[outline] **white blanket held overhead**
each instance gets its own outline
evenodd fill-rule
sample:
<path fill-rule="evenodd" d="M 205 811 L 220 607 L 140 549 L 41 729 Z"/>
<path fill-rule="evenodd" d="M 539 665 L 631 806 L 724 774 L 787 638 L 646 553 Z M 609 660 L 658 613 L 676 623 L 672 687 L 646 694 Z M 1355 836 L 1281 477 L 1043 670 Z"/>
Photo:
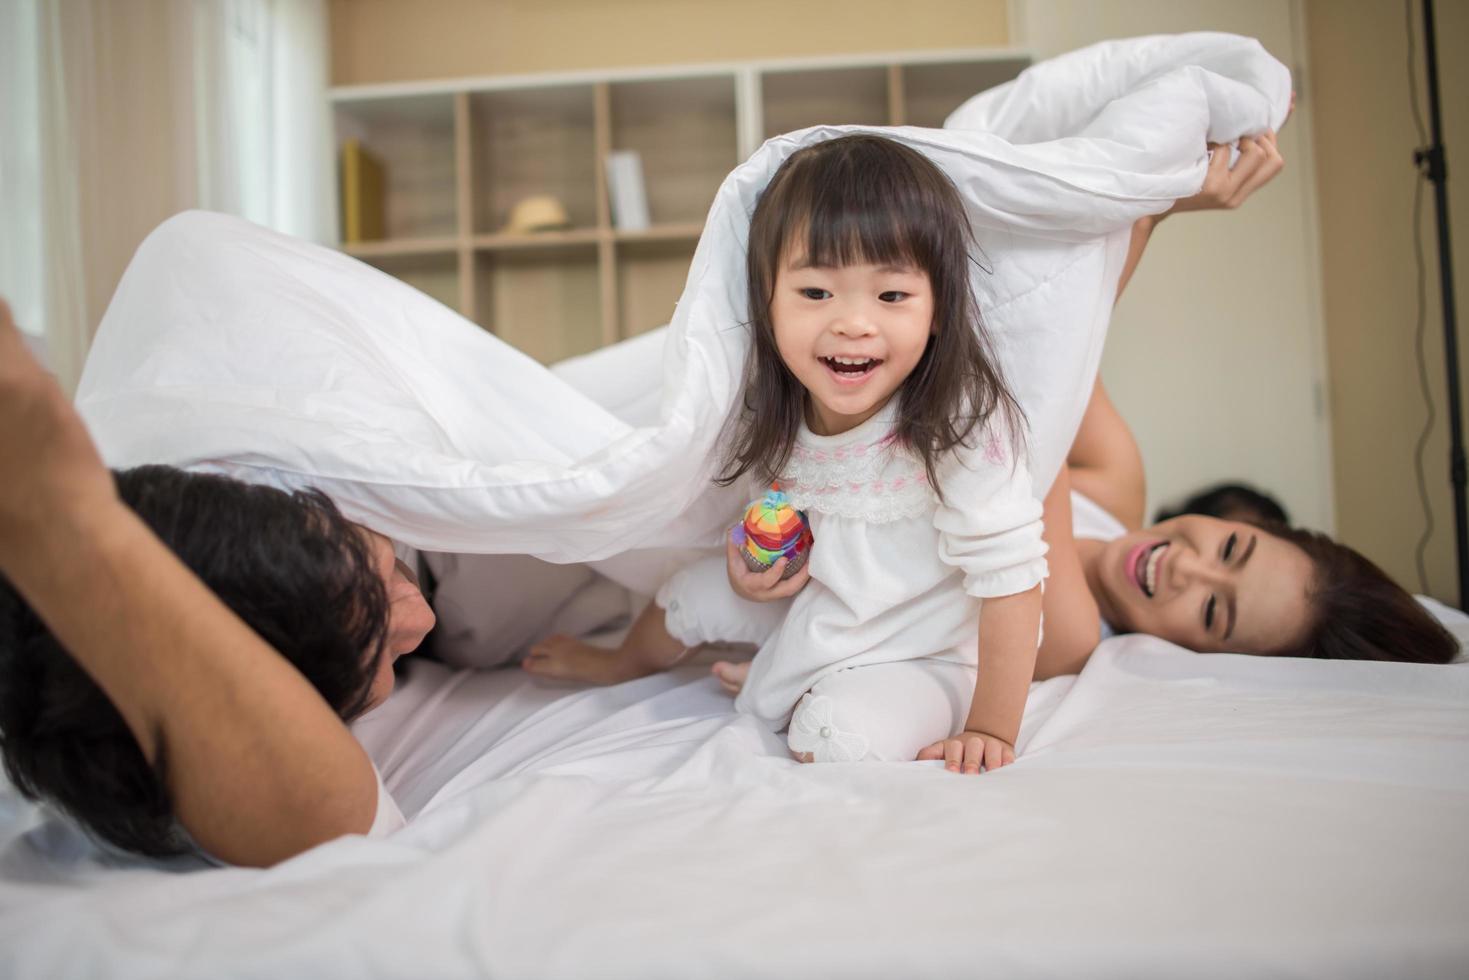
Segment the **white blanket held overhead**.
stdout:
<path fill-rule="evenodd" d="M 725 180 L 714 200 L 663 349 L 662 369 L 621 359 L 626 375 L 600 387 L 604 403 L 638 390 L 659 390 L 657 420 L 632 425 L 535 362 L 417 291 L 338 252 L 279 236 L 232 217 L 193 212 L 168 220 L 140 246 L 100 327 L 79 389 L 78 404 L 110 466 L 162 463 L 216 469 L 286 487 L 319 486 L 353 518 L 409 545 L 437 551 L 531 554 L 557 562 L 590 560 L 648 546 L 711 544 L 740 502 L 708 489 L 719 460 L 717 438 L 736 396 L 748 342 L 744 260 L 750 213 L 762 188 L 790 152 L 854 128 L 818 127 L 772 139 Z M 1290 99 L 1289 73 L 1253 40 L 1209 33 L 1111 42 L 1032 68 L 1016 81 L 970 100 L 943 131 L 896 127 L 879 131 L 924 153 L 955 180 L 979 239 L 974 285 L 1000 359 L 1031 425 L 1035 487 L 1042 494 L 1057 470 L 1080 416 L 1097 365 L 1132 222 L 1200 189 L 1206 167 L 1205 140 L 1228 141 L 1283 123 Z"/>

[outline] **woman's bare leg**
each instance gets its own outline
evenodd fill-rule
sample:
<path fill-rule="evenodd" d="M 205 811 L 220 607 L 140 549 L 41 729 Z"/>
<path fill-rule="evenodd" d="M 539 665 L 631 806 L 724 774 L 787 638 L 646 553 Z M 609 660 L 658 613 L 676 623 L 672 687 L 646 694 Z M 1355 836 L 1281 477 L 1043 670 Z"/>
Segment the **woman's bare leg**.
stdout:
<path fill-rule="evenodd" d="M 738 662 L 718 661 L 711 666 L 711 671 L 718 680 L 725 691 L 732 696 L 738 695 L 747 679 L 751 666 L 751 661 Z"/>

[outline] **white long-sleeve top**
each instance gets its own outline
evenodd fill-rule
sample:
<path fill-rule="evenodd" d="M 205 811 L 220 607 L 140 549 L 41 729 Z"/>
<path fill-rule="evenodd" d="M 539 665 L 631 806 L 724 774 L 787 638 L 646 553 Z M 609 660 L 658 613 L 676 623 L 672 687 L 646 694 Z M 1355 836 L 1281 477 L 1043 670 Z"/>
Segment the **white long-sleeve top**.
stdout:
<path fill-rule="evenodd" d="M 896 445 L 892 431 L 897 411 L 896 398 L 870 420 L 839 436 L 818 436 L 804 426 L 779 484 L 794 505 L 808 514 L 814 536 L 810 582 L 795 597 L 782 624 L 761 647 L 736 707 L 763 719 L 777 729 L 785 725 L 798 699 L 823 677 L 835 671 L 877 663 L 933 658 L 977 664 L 977 632 L 982 598 L 1025 592 L 1043 580 L 1047 571 L 1039 501 L 1034 498 L 1025 461 L 1016 458 L 1006 438 L 989 429 L 970 435 L 975 448 L 948 454 L 937 472 L 945 496 L 941 504 L 918 456 Z"/>

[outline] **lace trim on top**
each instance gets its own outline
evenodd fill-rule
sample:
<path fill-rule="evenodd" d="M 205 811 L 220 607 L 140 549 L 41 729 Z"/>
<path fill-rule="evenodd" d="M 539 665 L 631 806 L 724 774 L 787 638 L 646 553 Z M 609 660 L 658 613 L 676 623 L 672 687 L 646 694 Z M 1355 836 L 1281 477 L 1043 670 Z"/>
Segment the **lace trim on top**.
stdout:
<path fill-rule="evenodd" d="M 896 445 L 889 418 L 877 425 L 865 424 L 851 434 L 857 437 L 843 442 L 844 437 L 817 437 L 803 430 L 779 483 L 797 509 L 876 523 L 887 523 L 931 513 L 937 501 L 920 460 Z"/>

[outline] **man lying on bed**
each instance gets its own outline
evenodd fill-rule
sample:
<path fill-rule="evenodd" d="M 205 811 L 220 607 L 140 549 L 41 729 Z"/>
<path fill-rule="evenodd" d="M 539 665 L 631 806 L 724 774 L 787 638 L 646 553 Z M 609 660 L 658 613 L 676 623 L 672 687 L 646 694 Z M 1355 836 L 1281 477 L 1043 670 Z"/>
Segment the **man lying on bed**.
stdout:
<path fill-rule="evenodd" d="M 7 308 L 0 302 L 0 508 L 0 572 L 15 589 L 0 588 L 0 738 L 9 775 L 21 791 L 53 801 L 106 841 L 129 850 L 158 856 L 197 847 L 225 862 L 266 866 L 346 833 L 388 832 L 402 822 L 366 754 L 342 722 L 372 707 L 392 690 L 392 660 L 416 648 L 435 620 L 416 585 L 396 563 L 388 540 L 349 523 L 321 495 L 295 494 L 152 467 L 112 479 L 63 393 L 25 349 Z"/>
<path fill-rule="evenodd" d="M 0 573 L 0 585 L 0 751 L 19 790 L 57 804 L 103 839 L 134 852 L 163 855 L 196 848 L 231 864 L 269 865 L 345 833 L 389 833 L 403 819 L 344 722 L 368 710 L 392 690 L 392 661 L 417 647 L 435 617 L 386 539 L 347 522 L 328 500 L 152 466 L 111 478 L 70 404 L 25 350 L 7 312 L 0 308 L 0 473 Z M 1162 527 L 1139 543 L 1170 543 L 1177 594 L 1133 595 L 1111 546 L 1086 544 L 1136 528 L 1142 512 L 1141 462 L 1119 418 L 1109 424 L 1104 396 L 1095 399 L 1070 458 L 1072 481 L 1113 517 L 1112 532 L 1069 520 L 1070 496 L 1060 487 L 1046 500 L 1053 573 L 1046 592 L 1046 644 L 1037 667 L 1040 677 L 1078 669 L 1096 643 L 1102 618 L 1119 628 L 1151 632 L 1193 649 L 1220 649 L 1238 588 L 1269 588 L 1282 618 L 1305 633 L 1272 646 L 1267 629 L 1254 653 L 1294 652 L 1439 662 L 1452 658 L 1454 641 L 1402 591 L 1348 549 L 1310 547 L 1258 529 Z M 1198 204 L 1231 207 L 1259 183 L 1245 166 L 1214 174 Z M 1256 145 L 1241 155 L 1246 162 L 1272 150 Z M 1210 583 L 1202 602 L 1186 598 Z"/>

